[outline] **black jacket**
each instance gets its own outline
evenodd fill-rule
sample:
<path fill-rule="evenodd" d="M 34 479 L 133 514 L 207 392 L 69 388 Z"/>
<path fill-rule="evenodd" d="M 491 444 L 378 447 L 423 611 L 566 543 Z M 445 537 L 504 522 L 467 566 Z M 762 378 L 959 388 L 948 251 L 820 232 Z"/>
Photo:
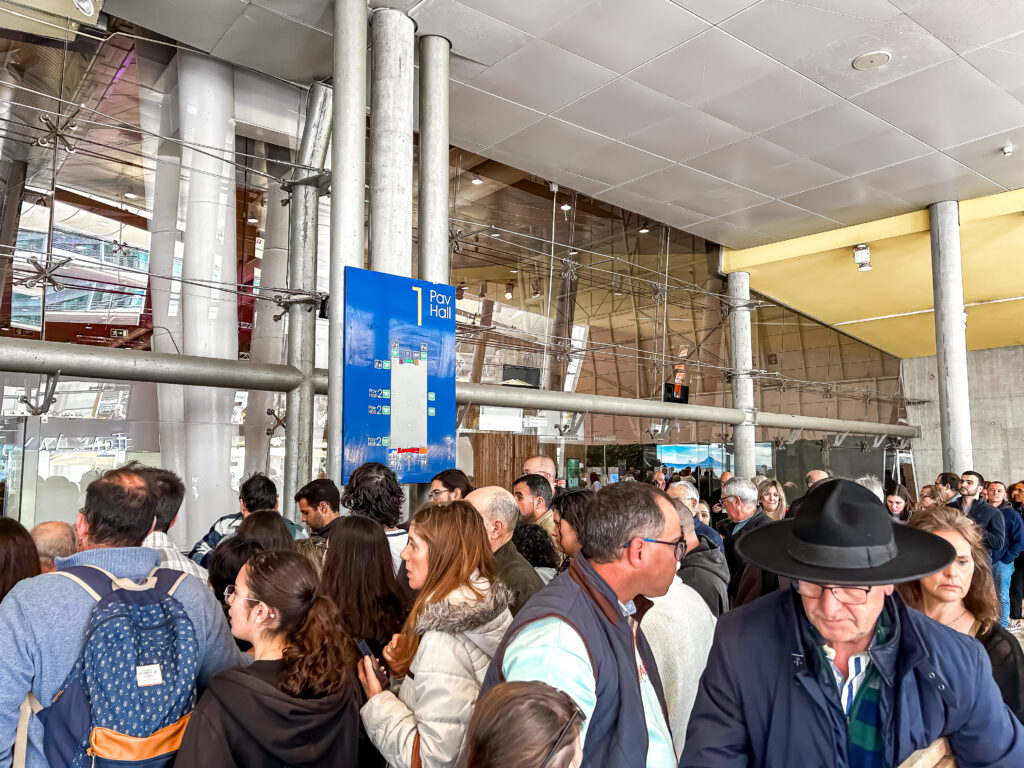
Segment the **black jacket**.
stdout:
<path fill-rule="evenodd" d="M 977 636 L 988 654 L 992 667 L 993 676 L 1000 690 L 1004 702 L 1019 720 L 1024 721 L 1024 654 L 1018 641 L 1012 634 L 995 622 L 986 633 Z"/>
<path fill-rule="evenodd" d="M 698 592 L 716 618 L 729 609 L 728 599 L 729 569 L 724 554 L 713 542 L 702 536 L 698 536 L 698 546 L 683 557 L 680 562 L 677 575 L 682 582 Z"/>
<path fill-rule="evenodd" d="M 249 667 L 228 669 L 215 676 L 193 712 L 176 759 L 177 767 L 214 766 L 224 768 L 356 768 L 361 696 L 355 674 L 341 691 L 321 698 L 297 698 L 280 691 L 276 685 L 281 665 L 281 661 L 257 661 Z"/>
<path fill-rule="evenodd" d="M 759 508 L 735 534 L 735 524 L 730 521 L 725 525 L 721 526 L 719 532 L 723 534 L 725 554 L 729 569 L 730 577 L 728 592 L 730 600 L 734 599 L 739 588 L 745 565 L 745 561 L 736 551 L 735 544 L 739 537 L 766 524 L 770 524 L 774 521 L 764 513 L 762 509 Z"/>
<path fill-rule="evenodd" d="M 973 520 L 982 531 L 984 545 L 989 552 L 992 562 L 998 562 L 1002 557 L 1005 550 L 1006 540 L 1005 520 L 1001 511 L 977 498 L 965 514 Z M 950 507 L 963 510 L 965 500 L 961 497 L 949 503 Z"/>

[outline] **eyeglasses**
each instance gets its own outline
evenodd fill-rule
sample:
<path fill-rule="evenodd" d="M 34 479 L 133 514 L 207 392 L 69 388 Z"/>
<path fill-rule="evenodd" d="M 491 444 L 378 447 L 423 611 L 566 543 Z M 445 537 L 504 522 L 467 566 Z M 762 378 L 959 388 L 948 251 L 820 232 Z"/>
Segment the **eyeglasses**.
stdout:
<path fill-rule="evenodd" d="M 848 587 L 826 586 L 803 581 L 797 581 L 796 586 L 798 593 L 811 599 L 819 599 L 827 588 L 839 603 L 849 605 L 862 605 L 866 603 L 868 594 L 872 587 Z"/>
<path fill-rule="evenodd" d="M 674 556 L 677 561 L 681 560 L 685 554 L 686 548 L 686 543 L 685 536 L 681 536 L 677 541 L 666 541 L 650 538 L 643 538 L 642 540 L 646 542 L 663 544 L 674 548 Z"/>
<path fill-rule="evenodd" d="M 432 501 L 436 500 L 442 495 L 440 494 L 449 493 L 448 489 L 440 489 L 436 490 L 431 490 L 428 494 L 428 498 Z"/>
<path fill-rule="evenodd" d="M 573 702 L 573 709 L 567 721 L 560 731 L 555 741 L 540 765 L 540 768 L 544 768 L 558 751 L 566 735 L 574 722 L 578 722 L 581 727 L 586 718 L 580 707 Z"/>
<path fill-rule="evenodd" d="M 241 597 L 245 600 L 258 603 L 261 600 L 250 597 L 244 597 L 238 594 L 236 586 L 234 584 L 230 584 L 225 588 L 224 593 L 225 601 L 231 603 L 235 597 Z"/>

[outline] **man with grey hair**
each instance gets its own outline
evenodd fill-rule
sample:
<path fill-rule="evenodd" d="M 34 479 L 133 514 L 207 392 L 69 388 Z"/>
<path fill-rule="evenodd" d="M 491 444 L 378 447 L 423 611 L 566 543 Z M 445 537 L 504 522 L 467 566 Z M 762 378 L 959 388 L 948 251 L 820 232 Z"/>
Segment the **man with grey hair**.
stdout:
<path fill-rule="evenodd" d="M 697 535 L 706 538 L 710 541 L 724 553 L 722 538 L 715 530 L 696 518 L 700 498 L 696 488 L 690 481 L 682 480 L 671 484 L 667 492 L 670 498 L 684 504 L 694 518 L 694 523 Z"/>
<path fill-rule="evenodd" d="M 581 553 L 573 558 L 569 568 L 533 597 L 515 619 L 495 652 L 481 689 L 481 695 L 504 681 L 543 681 L 570 695 L 584 714 L 581 735 L 584 765 L 599 768 L 627 765 L 676 766 L 677 759 L 665 714 L 665 698 L 655 658 L 639 624 L 652 605 L 650 598 L 667 594 L 685 545 L 681 535 L 679 516 L 665 492 L 643 483 L 615 483 L 596 492 L 587 514 L 586 534 Z"/>
<path fill-rule="evenodd" d="M 39 524 L 33 528 L 30 534 L 35 543 L 40 563 L 41 573 L 50 573 L 56 571 L 55 558 L 65 558 L 77 553 L 77 541 L 75 531 L 68 523 L 60 521 L 48 521 Z"/>
<path fill-rule="evenodd" d="M 884 489 L 881 481 L 877 476 L 871 475 L 864 475 L 853 481 L 872 492 L 878 499 L 884 503 L 885 499 Z"/>
<path fill-rule="evenodd" d="M 477 489 L 468 494 L 465 500 L 474 506 L 483 519 L 491 550 L 494 554 L 497 577 L 514 592 L 514 600 L 510 608 L 514 617 L 531 597 L 545 585 L 536 571 L 514 546 L 512 538 L 520 513 L 516 498 L 507 490 L 496 485 Z"/>
<path fill-rule="evenodd" d="M 556 466 L 554 460 L 546 456 L 535 456 L 528 459 L 524 462 L 523 471 L 523 475 L 536 474 L 543 476 L 548 482 L 553 493 L 556 486 Z"/>
<path fill-rule="evenodd" d="M 758 496 L 757 487 L 750 481 L 744 478 L 733 477 L 723 485 L 722 496 L 722 506 L 729 518 L 719 524 L 718 531 L 723 536 L 725 553 L 730 573 L 729 593 L 730 605 L 734 600 L 739 587 L 746 561 L 736 550 L 736 542 L 742 533 L 756 529 L 773 521 L 758 507 Z"/>

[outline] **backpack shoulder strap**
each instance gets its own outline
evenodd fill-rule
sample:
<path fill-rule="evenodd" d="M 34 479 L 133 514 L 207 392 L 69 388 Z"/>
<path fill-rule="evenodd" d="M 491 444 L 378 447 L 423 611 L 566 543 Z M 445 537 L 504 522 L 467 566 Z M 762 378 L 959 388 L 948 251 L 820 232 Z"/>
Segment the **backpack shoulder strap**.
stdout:
<path fill-rule="evenodd" d="M 33 693 L 29 691 L 19 709 L 19 719 L 16 732 L 16 738 L 13 753 L 13 768 L 26 768 L 28 736 L 28 732 L 30 719 L 33 714 L 37 715 L 43 708 Z"/>
<path fill-rule="evenodd" d="M 89 594 L 97 602 L 113 590 L 113 582 L 117 579 L 112 574 L 105 570 L 95 566 L 84 565 L 76 566 L 54 572 L 73 581 Z"/>
<path fill-rule="evenodd" d="M 168 568 L 156 568 L 150 573 L 150 577 L 155 577 L 155 582 L 154 586 L 157 590 L 166 594 L 171 597 L 184 580 L 188 574 L 184 572 Z"/>

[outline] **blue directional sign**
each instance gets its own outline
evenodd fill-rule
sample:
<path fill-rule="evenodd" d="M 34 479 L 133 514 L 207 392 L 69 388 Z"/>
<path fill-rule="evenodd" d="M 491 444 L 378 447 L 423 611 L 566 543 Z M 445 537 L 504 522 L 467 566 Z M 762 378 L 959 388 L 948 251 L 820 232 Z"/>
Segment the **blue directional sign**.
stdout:
<path fill-rule="evenodd" d="M 345 274 L 343 435 L 344 439 L 342 482 L 347 483 L 351 472 L 364 462 L 373 461 L 389 465 L 402 483 L 427 483 L 439 471 L 456 466 L 455 375 L 455 292 L 454 287 L 348 267 Z"/>

